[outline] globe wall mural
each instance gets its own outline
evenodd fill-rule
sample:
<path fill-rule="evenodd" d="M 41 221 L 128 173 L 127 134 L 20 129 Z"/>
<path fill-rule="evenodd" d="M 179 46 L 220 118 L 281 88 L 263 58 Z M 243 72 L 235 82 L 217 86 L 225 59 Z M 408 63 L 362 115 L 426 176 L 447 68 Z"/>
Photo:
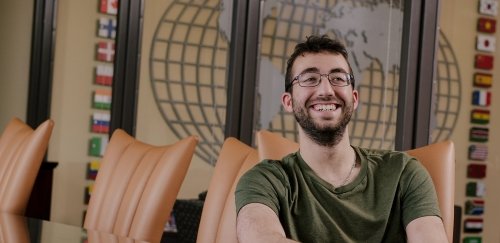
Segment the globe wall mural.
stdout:
<path fill-rule="evenodd" d="M 297 129 L 293 115 L 284 112 L 281 108 L 279 97 L 284 90 L 284 75 L 287 59 L 295 44 L 311 34 L 326 34 L 341 39 L 348 47 L 356 81 L 356 87 L 360 93 L 360 106 L 354 115 L 350 126 L 351 140 L 353 144 L 372 148 L 393 149 L 396 126 L 401 38 L 403 11 L 398 1 L 366 1 L 316 1 L 266 0 L 263 6 L 261 15 L 262 21 L 259 57 L 259 76 L 256 100 L 257 129 L 264 128 L 281 134 L 292 139 L 296 139 Z M 194 134 L 201 138 L 195 154 L 208 163 L 214 164 L 224 139 L 226 109 L 228 54 L 230 42 L 231 17 L 232 1 L 204 0 L 174 0 L 167 7 L 156 28 L 149 56 L 149 74 L 155 101 L 164 120 L 178 138 Z M 435 87 L 432 140 L 437 141 L 449 138 L 457 122 L 461 93 L 461 81 L 456 58 L 453 50 L 443 33 L 439 33 Z"/>

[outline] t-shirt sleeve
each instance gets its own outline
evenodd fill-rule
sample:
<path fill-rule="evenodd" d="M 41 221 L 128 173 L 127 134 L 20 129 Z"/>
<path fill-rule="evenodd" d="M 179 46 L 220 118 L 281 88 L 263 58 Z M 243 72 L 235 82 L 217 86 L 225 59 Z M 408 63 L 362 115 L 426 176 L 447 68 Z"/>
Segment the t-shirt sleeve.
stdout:
<path fill-rule="evenodd" d="M 411 158 L 403 172 L 403 176 L 401 185 L 403 188 L 402 192 L 403 192 L 402 198 L 403 220 L 405 227 L 413 220 L 425 216 L 436 216 L 441 217 L 436 191 L 431 177 L 426 169 L 420 162 L 413 158 Z"/>
<path fill-rule="evenodd" d="M 235 190 L 235 194 L 236 212 L 239 213 L 240 209 L 244 206 L 251 203 L 260 203 L 270 207 L 277 215 L 279 211 L 279 193 L 283 191 L 283 184 L 281 180 L 282 177 L 278 168 L 269 161 L 263 161 L 245 173 L 240 179 Z"/>

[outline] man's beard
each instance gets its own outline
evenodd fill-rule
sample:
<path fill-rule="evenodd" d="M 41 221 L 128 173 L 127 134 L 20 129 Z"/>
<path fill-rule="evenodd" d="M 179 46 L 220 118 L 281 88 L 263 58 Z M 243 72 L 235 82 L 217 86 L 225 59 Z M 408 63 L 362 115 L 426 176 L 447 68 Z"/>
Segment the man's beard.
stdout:
<path fill-rule="evenodd" d="M 299 103 L 295 100 L 293 100 L 293 107 L 294 115 L 296 120 L 309 138 L 314 141 L 318 144 L 322 146 L 331 147 L 337 145 L 341 140 L 345 132 L 347 126 L 351 118 L 353 112 L 352 103 L 344 105 L 341 119 L 336 125 L 332 126 L 324 126 L 322 127 L 318 124 L 314 123 L 313 119 L 309 115 L 307 109 L 298 105 Z"/>

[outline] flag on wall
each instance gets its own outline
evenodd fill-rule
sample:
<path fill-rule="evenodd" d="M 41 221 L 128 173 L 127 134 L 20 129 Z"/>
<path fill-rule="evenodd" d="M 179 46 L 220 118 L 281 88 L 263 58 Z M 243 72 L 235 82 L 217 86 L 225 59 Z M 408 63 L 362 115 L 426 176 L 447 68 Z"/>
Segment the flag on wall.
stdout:
<path fill-rule="evenodd" d="M 96 136 L 91 138 L 89 148 L 89 155 L 91 156 L 98 157 L 102 157 L 104 154 L 104 152 L 108 143 L 108 139 L 104 137 L 100 137 Z"/>
<path fill-rule="evenodd" d="M 482 106 L 489 106 L 491 103 L 491 92 L 484 90 L 474 90 L 472 94 L 472 103 L 473 105 Z"/>
<path fill-rule="evenodd" d="M 109 132 L 110 120 L 110 114 L 106 113 L 101 113 L 95 112 L 93 115 L 92 120 L 92 124 L 91 131 L 95 133 L 107 133 Z"/>
<path fill-rule="evenodd" d="M 491 74 L 481 73 L 475 73 L 474 76 L 474 83 L 473 81 L 474 86 L 479 87 L 483 87 L 488 88 L 492 86 L 492 76 Z"/>
<path fill-rule="evenodd" d="M 495 33 L 496 29 L 496 21 L 495 19 L 480 17 L 478 20 L 477 29 L 479 32 L 488 33 Z"/>
<path fill-rule="evenodd" d="M 99 41 L 97 45 L 97 60 L 100 61 L 112 62 L 114 61 L 115 49 L 115 44 L 114 42 L 106 41 Z"/>
<path fill-rule="evenodd" d="M 476 47 L 478 51 L 490 52 L 494 52 L 495 50 L 496 42 L 496 38 L 493 36 L 488 35 L 478 34 L 476 40 Z"/>
<path fill-rule="evenodd" d="M 85 188 L 84 203 L 85 204 L 87 205 L 89 203 L 90 197 L 92 193 L 94 188 L 94 184 L 92 183 L 90 184 Z"/>
<path fill-rule="evenodd" d="M 100 161 L 98 160 L 92 160 L 94 161 L 90 161 L 87 165 L 87 176 L 86 176 L 88 180 L 95 180 L 99 169 L 100 167 Z"/>
<path fill-rule="evenodd" d="M 465 214 L 470 215 L 482 215 L 484 212 L 484 200 L 479 199 L 475 199 L 473 200 L 467 200 L 465 204 Z"/>
<path fill-rule="evenodd" d="M 469 159 L 473 160 L 477 160 L 482 161 L 486 160 L 488 156 L 488 149 L 487 145 L 472 144 L 474 145 L 470 145 L 468 150 L 469 154 Z"/>
<path fill-rule="evenodd" d="M 100 0 L 100 12 L 103 13 L 107 14 L 116 15 L 118 10 L 118 0 Z"/>
<path fill-rule="evenodd" d="M 475 59 L 475 68 L 481 69 L 490 70 L 493 68 L 493 63 L 494 59 L 493 56 L 484 54 L 476 54 Z"/>
<path fill-rule="evenodd" d="M 113 18 L 101 17 L 100 19 L 99 17 L 98 30 L 98 36 L 101 37 L 106 38 L 110 38 L 114 39 L 116 36 L 116 29 L 117 23 L 115 19 Z"/>
<path fill-rule="evenodd" d="M 470 178 L 480 179 L 485 178 L 486 174 L 486 165 L 484 164 L 469 164 L 467 167 L 467 177 Z"/>
<path fill-rule="evenodd" d="M 489 137 L 489 130 L 488 128 L 478 127 L 471 127 L 470 130 L 469 136 L 469 140 L 473 142 L 487 142 Z"/>
<path fill-rule="evenodd" d="M 102 109 L 109 110 L 111 107 L 111 99 L 112 91 L 108 89 L 98 89 L 94 91 L 93 107 L 97 109 Z"/>
<path fill-rule="evenodd" d="M 489 124 L 490 116 L 490 112 L 489 110 L 477 109 L 473 109 L 471 113 L 471 122 L 477 124 Z"/>
<path fill-rule="evenodd" d="M 467 236 L 469 237 L 464 237 L 463 239 L 463 243 L 482 243 L 482 238 L 477 236 Z"/>
<path fill-rule="evenodd" d="M 475 219 L 466 219 L 464 223 L 464 232 L 467 233 L 477 233 L 482 232 L 483 226 L 483 219 L 477 218 L 473 218 Z"/>
<path fill-rule="evenodd" d="M 113 66 L 104 64 L 98 64 L 96 68 L 96 74 L 95 83 L 101 85 L 110 86 L 112 85 L 113 75 Z"/>
<path fill-rule="evenodd" d="M 498 4 L 497 0 L 480 0 L 479 7 L 479 13 L 492 16 L 496 16 L 497 14 L 498 8 Z"/>
<path fill-rule="evenodd" d="M 466 196 L 471 197 L 482 197 L 485 195 L 486 191 L 486 187 L 484 182 L 478 181 L 474 181 L 476 182 L 468 182 L 466 186 Z"/>

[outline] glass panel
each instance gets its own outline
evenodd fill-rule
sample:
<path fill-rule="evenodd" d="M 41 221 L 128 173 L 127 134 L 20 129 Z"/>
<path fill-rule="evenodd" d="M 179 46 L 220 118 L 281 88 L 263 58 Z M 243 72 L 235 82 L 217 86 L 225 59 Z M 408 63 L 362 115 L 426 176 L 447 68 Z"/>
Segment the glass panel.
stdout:
<path fill-rule="evenodd" d="M 232 5 L 231 1 L 208 0 L 204 1 L 172 0 L 151 0 L 145 1 L 144 24 L 142 43 L 142 53 L 136 134 L 139 139 L 153 143 L 164 144 L 175 142 L 190 135 L 197 135 L 200 139 L 195 155 L 178 197 L 183 198 L 197 198 L 199 193 L 207 189 L 215 161 L 224 138 L 227 87 L 226 72 L 228 64 L 229 41 L 231 24 L 230 20 Z"/>
<path fill-rule="evenodd" d="M 350 123 L 350 135 L 352 144 L 372 148 L 393 149 L 396 127 L 400 54 L 402 34 L 403 8 L 401 1 L 315 1 L 269 0 L 264 2 L 262 9 L 262 22 L 260 58 L 260 70 L 257 107 L 261 107 L 257 127 L 281 133 L 285 137 L 297 140 L 297 127 L 293 115 L 283 111 L 278 97 L 284 92 L 284 76 L 287 60 L 297 42 L 304 40 L 306 36 L 313 34 L 327 34 L 331 37 L 335 37 L 345 43 L 350 53 L 350 61 L 356 81 L 356 87 L 360 94 L 360 104 Z"/>

